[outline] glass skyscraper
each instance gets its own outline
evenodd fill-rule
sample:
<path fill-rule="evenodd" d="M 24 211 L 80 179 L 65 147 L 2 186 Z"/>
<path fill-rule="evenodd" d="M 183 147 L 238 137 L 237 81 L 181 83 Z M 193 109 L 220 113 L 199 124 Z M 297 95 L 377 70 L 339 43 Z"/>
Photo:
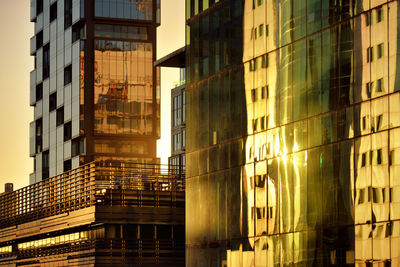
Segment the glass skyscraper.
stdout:
<path fill-rule="evenodd" d="M 156 141 L 160 135 L 159 73 L 152 63 L 156 58 L 156 28 L 160 23 L 160 2 L 155 0 L 110 0 L 31 0 L 31 21 L 35 24 L 34 35 L 31 39 L 31 55 L 35 57 L 35 66 L 30 78 L 30 103 L 34 108 L 34 120 L 30 126 L 30 156 L 34 158 L 34 171 L 29 178 L 31 184 L 62 173 L 94 160 L 113 162 L 127 161 L 141 163 L 158 163 L 156 152 Z"/>
<path fill-rule="evenodd" d="M 186 0 L 187 29 L 186 142 L 187 176 L 186 199 L 186 266 L 400 266 L 400 184 L 398 177 L 400 169 L 400 69 L 399 64 L 400 12 L 399 1 L 367 0 L 219 0 Z"/>

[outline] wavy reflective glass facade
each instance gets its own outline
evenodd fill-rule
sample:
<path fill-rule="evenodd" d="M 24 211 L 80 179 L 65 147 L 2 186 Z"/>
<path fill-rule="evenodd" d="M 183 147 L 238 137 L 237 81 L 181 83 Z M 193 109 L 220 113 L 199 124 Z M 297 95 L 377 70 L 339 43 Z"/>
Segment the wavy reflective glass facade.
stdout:
<path fill-rule="evenodd" d="M 367 0 L 341 1 L 297 0 L 186 0 L 187 25 L 186 148 L 187 155 L 186 228 L 186 266 L 216 265 L 237 266 L 367 266 L 374 264 L 385 266 L 400 266 L 400 185 L 397 178 L 400 167 L 398 138 L 400 134 L 400 73 L 399 62 L 400 12 L 399 1 Z"/>

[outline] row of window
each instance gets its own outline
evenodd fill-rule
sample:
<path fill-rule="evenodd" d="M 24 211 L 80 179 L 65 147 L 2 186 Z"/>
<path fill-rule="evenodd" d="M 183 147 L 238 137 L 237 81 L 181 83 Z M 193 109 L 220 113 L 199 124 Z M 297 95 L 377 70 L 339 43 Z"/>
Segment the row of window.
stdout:
<path fill-rule="evenodd" d="M 266 55 L 263 55 L 254 59 L 250 60 L 249 65 L 249 70 L 251 71 L 255 71 L 261 67 L 262 68 L 268 68 L 269 64 L 269 59 L 268 54 L 264 54 Z"/>
<path fill-rule="evenodd" d="M 252 39 L 256 40 L 258 37 L 262 37 L 264 34 L 264 24 L 260 24 L 258 27 L 252 28 L 251 33 L 251 39 Z M 265 25 L 265 36 L 268 36 L 269 34 L 269 29 L 268 25 L 269 24 Z"/>
<path fill-rule="evenodd" d="M 382 21 L 383 19 L 383 12 L 382 8 L 377 8 L 376 10 L 375 8 L 376 18 L 376 23 L 378 23 Z M 365 13 L 366 23 L 367 26 L 371 26 L 372 24 L 373 19 L 372 16 L 372 10 Z"/>
<path fill-rule="evenodd" d="M 379 59 L 383 57 L 384 55 L 384 48 L 383 43 L 381 43 L 377 45 L 376 49 L 377 55 L 377 59 Z M 374 59 L 374 48 L 372 47 L 368 47 L 367 50 L 367 61 L 368 63 L 373 61 Z"/>
<path fill-rule="evenodd" d="M 374 154 L 376 154 L 376 164 L 380 165 L 381 163 L 382 165 L 382 149 L 377 149 L 376 151 L 372 150 L 369 151 L 369 165 L 372 165 L 373 163 Z M 367 163 L 367 152 L 363 153 L 362 152 L 361 163 L 361 167 L 365 167 Z"/>
<path fill-rule="evenodd" d="M 256 88 L 251 90 L 251 98 L 252 102 L 257 102 L 259 98 L 259 94 L 261 99 L 269 98 L 269 89 L 268 85 L 258 88 Z"/>
<path fill-rule="evenodd" d="M 26 242 L 18 244 L 18 250 L 34 249 L 52 246 L 63 244 L 70 243 L 87 240 L 88 238 L 88 232 L 86 231 L 82 231 L 75 233 L 67 234 L 59 236 L 46 238 L 38 240 Z"/>
<path fill-rule="evenodd" d="M 67 85 L 71 83 L 72 81 L 72 65 L 70 65 L 64 68 L 64 85 Z M 42 82 L 36 85 L 36 93 L 35 91 L 36 101 L 37 101 L 41 100 L 43 97 L 43 84 Z M 54 110 L 56 105 L 56 93 L 52 93 L 54 94 L 50 95 L 49 110 L 50 111 Z M 49 76 L 49 71 L 46 71 L 46 77 L 45 74 L 45 68 L 43 68 L 43 79 L 50 77 Z"/>
<path fill-rule="evenodd" d="M 359 204 L 368 203 L 379 203 L 392 202 L 392 200 L 393 188 L 375 188 L 371 186 L 370 186 L 366 188 L 357 189 L 356 192 L 356 196 L 358 196 L 358 201 L 355 202 Z"/>
<path fill-rule="evenodd" d="M 172 140 L 173 152 L 177 151 L 182 150 L 185 148 L 186 144 L 185 140 L 186 138 L 185 129 L 183 129 L 182 132 L 178 133 L 174 135 L 173 136 Z"/>
<path fill-rule="evenodd" d="M 185 91 L 182 91 L 182 94 L 178 95 L 173 97 L 172 106 L 173 122 L 172 120 L 173 127 L 181 125 L 184 121 L 185 123 L 185 105 Z"/>

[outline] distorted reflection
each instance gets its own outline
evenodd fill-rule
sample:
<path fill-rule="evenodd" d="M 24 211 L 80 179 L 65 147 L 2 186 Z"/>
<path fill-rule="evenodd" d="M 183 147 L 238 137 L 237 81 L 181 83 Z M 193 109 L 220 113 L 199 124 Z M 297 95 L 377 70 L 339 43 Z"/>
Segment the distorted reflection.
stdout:
<path fill-rule="evenodd" d="M 187 0 L 188 31 L 187 48 L 187 171 L 187 254 L 189 266 L 197 266 L 202 262 L 221 263 L 227 266 L 287 266 L 291 265 L 318 266 L 367 266 L 374 264 L 381 266 L 400 265 L 399 219 L 400 183 L 396 180 L 400 164 L 399 121 L 400 107 L 400 73 L 398 37 L 399 1 L 388 2 L 377 0 L 366 1 L 270 0 L 235 0 L 223 2 Z M 223 228 L 224 234 L 213 234 Z"/>

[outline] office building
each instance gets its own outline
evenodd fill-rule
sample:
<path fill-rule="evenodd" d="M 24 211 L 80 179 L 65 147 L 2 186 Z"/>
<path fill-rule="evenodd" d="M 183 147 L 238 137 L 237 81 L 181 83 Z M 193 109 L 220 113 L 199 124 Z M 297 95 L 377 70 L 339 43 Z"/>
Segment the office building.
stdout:
<path fill-rule="evenodd" d="M 171 90 L 171 156 L 168 161 L 169 166 L 174 166 L 180 168 L 185 168 L 186 161 L 185 152 L 186 130 L 185 124 L 186 122 L 185 103 L 186 99 L 185 94 L 185 81 L 186 77 L 185 68 L 185 46 L 175 51 L 156 61 L 155 64 L 158 67 L 170 67 L 179 68 L 179 79 Z"/>
<path fill-rule="evenodd" d="M 400 1 L 364 0 L 351 1 L 227 0 L 188 0 L 186 7 L 187 28 L 186 89 L 186 156 L 187 160 L 186 221 L 186 266 L 293 266 L 400 266 L 400 189 L 398 180 L 399 164 L 400 106 L 399 27 Z"/>
<path fill-rule="evenodd" d="M 156 141 L 159 137 L 159 75 L 153 63 L 156 57 L 156 28 L 160 22 L 160 2 L 148 0 L 132 1 L 72 0 L 31 0 L 31 20 L 34 24 L 34 35 L 31 39 L 31 55 L 35 57 L 35 66 L 30 78 L 30 103 L 34 108 L 34 119 L 30 126 L 30 156 L 34 158 L 34 170 L 29 179 L 31 184 L 62 173 L 94 160 L 117 162 L 126 160 L 141 163 L 158 163 L 156 156 Z"/>

